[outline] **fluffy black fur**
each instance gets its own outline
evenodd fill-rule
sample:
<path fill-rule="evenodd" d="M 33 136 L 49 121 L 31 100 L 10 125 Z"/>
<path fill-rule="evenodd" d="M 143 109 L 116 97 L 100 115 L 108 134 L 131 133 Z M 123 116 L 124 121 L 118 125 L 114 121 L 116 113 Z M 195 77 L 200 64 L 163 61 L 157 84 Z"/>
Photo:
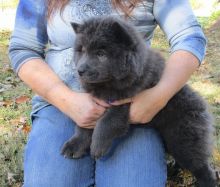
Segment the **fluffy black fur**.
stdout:
<path fill-rule="evenodd" d="M 94 18 L 87 21 L 81 25 L 74 23 L 72 25 L 76 33 L 75 52 L 74 58 L 82 86 L 84 90 L 98 98 L 108 101 L 116 100 L 131 97 L 143 90 L 155 86 L 160 79 L 164 68 L 164 60 L 160 54 L 146 47 L 144 41 L 131 25 L 115 18 L 107 17 L 105 18 Z M 216 186 L 216 180 L 213 171 L 210 167 L 208 160 L 212 152 L 213 137 L 212 118 L 208 111 L 205 101 L 186 84 L 167 104 L 154 118 L 148 125 L 150 125 L 158 130 L 164 141 L 168 153 L 172 155 L 181 167 L 185 168 L 191 171 L 197 179 L 199 187 L 212 187 Z M 90 146 L 91 157 L 98 158 L 106 154 L 111 146 L 114 139 L 126 134 L 129 129 L 128 114 L 129 116 L 129 103 L 121 106 L 114 106 L 108 109 L 101 119 L 98 121 L 94 131 L 77 127 L 74 135 L 63 147 L 62 154 L 70 158 L 78 158 L 85 155 Z"/>

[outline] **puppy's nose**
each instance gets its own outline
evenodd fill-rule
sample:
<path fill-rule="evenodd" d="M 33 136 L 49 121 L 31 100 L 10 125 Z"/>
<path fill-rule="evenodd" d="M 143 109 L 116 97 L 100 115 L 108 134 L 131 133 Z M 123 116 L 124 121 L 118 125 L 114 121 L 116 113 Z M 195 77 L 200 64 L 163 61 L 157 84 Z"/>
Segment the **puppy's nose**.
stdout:
<path fill-rule="evenodd" d="M 89 70 L 89 66 L 85 63 L 84 63 L 80 65 L 77 69 L 79 76 L 83 76 L 86 72 L 87 71 Z"/>
<path fill-rule="evenodd" d="M 85 73 L 85 69 L 79 69 L 78 72 L 79 76 L 81 76 Z"/>

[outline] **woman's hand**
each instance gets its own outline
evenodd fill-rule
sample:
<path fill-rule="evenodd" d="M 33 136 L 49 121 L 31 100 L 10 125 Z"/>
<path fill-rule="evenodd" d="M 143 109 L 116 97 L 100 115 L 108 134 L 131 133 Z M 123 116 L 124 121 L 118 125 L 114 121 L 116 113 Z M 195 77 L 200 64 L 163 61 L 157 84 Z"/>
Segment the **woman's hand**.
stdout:
<path fill-rule="evenodd" d="M 87 93 L 83 93 L 73 92 L 72 95 L 71 100 L 69 100 L 68 109 L 65 113 L 75 121 L 77 125 L 83 128 L 94 128 L 95 125 L 97 121 L 105 112 L 105 111 L 110 105 L 103 101 L 94 97 Z"/>
<path fill-rule="evenodd" d="M 94 128 L 97 120 L 102 116 L 105 111 L 110 105 L 101 100 L 97 99 L 86 93 L 81 93 L 73 91 L 65 85 L 55 73 L 51 69 L 47 64 L 40 59 L 31 59 L 22 66 L 19 71 L 19 77 L 37 93 L 50 103 L 55 106 L 60 110 L 67 115 L 76 122 L 77 125 L 84 128 Z"/>
<path fill-rule="evenodd" d="M 128 98 L 126 99 L 116 101 L 110 104 L 113 105 L 121 105 L 127 103 L 131 103 L 130 108 L 130 122 L 136 124 L 141 124 L 145 123 L 150 122 L 157 113 L 165 106 L 168 101 L 168 99 L 164 96 L 163 98 L 163 93 L 161 92 L 157 86 L 154 87 L 141 92 L 132 98 Z"/>

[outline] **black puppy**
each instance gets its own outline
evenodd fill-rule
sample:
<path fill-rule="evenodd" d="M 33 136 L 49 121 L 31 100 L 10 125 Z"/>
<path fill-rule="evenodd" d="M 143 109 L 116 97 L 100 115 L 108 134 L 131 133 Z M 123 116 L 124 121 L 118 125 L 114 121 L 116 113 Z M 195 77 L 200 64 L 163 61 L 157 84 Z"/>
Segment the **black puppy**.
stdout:
<path fill-rule="evenodd" d="M 155 86 L 160 79 L 164 68 L 164 59 L 156 52 L 146 47 L 144 41 L 134 28 L 124 21 L 113 18 L 105 17 L 107 18 L 94 18 L 87 21 L 81 25 L 71 24 L 76 32 L 75 53 L 74 59 L 81 83 L 84 90 L 96 97 L 106 101 L 113 100 L 117 100 L 131 97 L 143 90 Z M 211 155 L 212 149 L 212 135 L 213 137 L 212 119 L 202 98 L 189 87 L 185 85 L 167 104 L 154 118 L 148 125 L 153 127 L 158 130 L 164 141 L 168 153 L 172 155 L 181 167 L 188 169 L 194 174 L 200 187 L 212 187 L 216 186 L 216 182 L 215 177 L 208 160 Z M 129 104 L 118 106 L 114 106 L 108 109 L 101 119 L 97 123 L 94 131 L 77 127 L 74 135 L 63 147 L 62 154 L 70 158 L 78 158 L 84 155 L 90 147 L 91 156 L 98 158 L 106 154 L 111 146 L 114 139 L 126 134 L 129 129 Z"/>

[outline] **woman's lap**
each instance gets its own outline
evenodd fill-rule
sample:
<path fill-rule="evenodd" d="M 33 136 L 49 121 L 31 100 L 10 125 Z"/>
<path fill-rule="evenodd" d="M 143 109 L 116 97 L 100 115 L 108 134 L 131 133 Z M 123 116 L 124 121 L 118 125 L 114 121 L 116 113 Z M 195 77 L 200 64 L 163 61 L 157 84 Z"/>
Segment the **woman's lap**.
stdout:
<path fill-rule="evenodd" d="M 65 159 L 60 153 L 61 148 L 64 142 L 71 137 L 74 131 L 74 127 L 71 123 L 73 122 L 58 110 L 51 106 L 49 106 L 41 110 L 33 116 L 33 125 L 26 148 L 25 152 L 24 169 L 24 187 L 66 187 L 73 186 L 72 183 L 80 185 L 76 186 L 88 186 L 94 183 L 93 176 L 89 176 L 90 172 L 92 175 L 93 171 L 94 161 L 88 156 L 82 159 L 76 160 Z"/>
<path fill-rule="evenodd" d="M 160 139 L 158 135 L 153 129 L 140 127 L 132 127 L 128 135 L 115 141 L 114 145 L 109 154 L 95 162 L 90 156 L 86 156 L 81 159 L 66 159 L 59 153 L 64 142 L 70 138 L 74 132 L 74 124 L 70 119 L 55 108 L 51 106 L 48 106 L 34 115 L 33 125 L 25 151 L 24 172 L 25 187 L 51 187 L 82 187 L 93 186 L 95 182 L 97 187 L 158 187 L 165 186 L 166 178 L 166 166 L 163 147 Z"/>

